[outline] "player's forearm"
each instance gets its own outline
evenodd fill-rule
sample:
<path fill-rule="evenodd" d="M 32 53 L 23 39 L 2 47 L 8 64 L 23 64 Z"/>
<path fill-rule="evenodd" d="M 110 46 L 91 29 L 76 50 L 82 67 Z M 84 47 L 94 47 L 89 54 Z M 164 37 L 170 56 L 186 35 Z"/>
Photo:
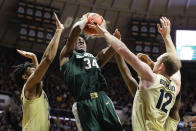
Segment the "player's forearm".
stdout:
<path fill-rule="evenodd" d="M 104 37 L 109 45 L 111 45 L 116 52 L 119 52 L 119 49 L 124 48 L 126 47 L 123 42 L 118 39 L 112 35 L 108 32 L 105 32 L 104 35 Z"/>
<path fill-rule="evenodd" d="M 73 52 L 75 44 L 79 36 L 83 30 L 87 22 L 88 21 L 84 19 L 84 20 L 79 21 L 73 25 L 72 29 L 71 30 L 65 46 L 63 48 L 60 54 L 60 59 L 64 57 L 68 57 L 66 56 L 68 55 L 72 52 Z"/>
<path fill-rule="evenodd" d="M 115 53 L 116 53 L 114 49 L 110 46 L 109 47 L 105 47 L 107 48 L 101 50 L 96 57 L 96 58 L 98 62 L 100 67 L 103 68 L 103 67 L 112 57 L 112 55 L 113 57 Z"/>
<path fill-rule="evenodd" d="M 104 36 L 106 40 L 108 43 L 109 44 L 113 47 L 114 50 L 128 62 L 137 72 L 138 68 L 137 70 L 138 65 L 138 61 L 139 59 L 128 49 L 124 43 L 109 33 L 107 32 L 103 34 L 105 35 Z"/>
<path fill-rule="evenodd" d="M 86 25 L 88 20 L 86 19 L 88 18 L 84 19 L 83 19 L 77 22 L 73 25 L 72 30 L 77 27 L 81 28 L 79 29 L 82 30 L 84 29 Z"/>
<path fill-rule="evenodd" d="M 165 43 L 166 49 L 166 50 L 168 53 L 172 53 L 177 56 L 177 53 L 173 42 L 170 35 L 164 35 L 166 36 L 162 36 Z"/>
<path fill-rule="evenodd" d="M 130 71 L 127 65 L 124 60 L 119 54 L 115 54 L 115 58 L 117 63 L 117 65 L 122 75 L 127 76 L 129 75 L 132 76 Z"/>
<path fill-rule="evenodd" d="M 52 39 L 46 49 L 42 58 L 43 59 L 45 59 L 51 62 L 52 62 L 54 58 L 55 58 L 59 43 L 61 34 L 62 34 L 62 30 L 61 29 L 57 29 Z"/>
<path fill-rule="evenodd" d="M 52 39 L 46 49 L 44 53 L 41 61 L 37 68 L 35 69 L 34 73 L 31 74 L 27 81 L 25 85 L 26 85 L 26 90 L 31 91 L 29 92 L 33 92 L 36 88 L 34 88 L 37 83 L 41 82 L 42 79 L 49 67 L 53 60 L 56 55 L 56 54 L 58 47 L 60 38 L 62 31 L 61 29 L 57 29 Z"/>
<path fill-rule="evenodd" d="M 141 78 L 146 80 L 153 81 L 154 81 L 154 75 L 152 71 L 148 65 L 140 61 L 138 57 L 137 59 L 137 56 L 130 51 L 123 42 L 116 38 L 108 32 L 105 32 L 104 35 L 103 35 L 107 42 L 113 47 L 115 51 L 127 61 L 138 74 Z"/>
<path fill-rule="evenodd" d="M 35 54 L 32 58 L 32 61 L 35 66 L 36 69 L 38 66 L 38 61 L 36 56 Z"/>
<path fill-rule="evenodd" d="M 135 96 L 136 91 L 138 87 L 138 85 L 136 81 L 132 76 L 130 71 L 127 65 L 124 60 L 120 55 L 116 54 L 115 53 L 115 58 L 119 69 L 123 78 L 124 81 L 133 97 Z"/>

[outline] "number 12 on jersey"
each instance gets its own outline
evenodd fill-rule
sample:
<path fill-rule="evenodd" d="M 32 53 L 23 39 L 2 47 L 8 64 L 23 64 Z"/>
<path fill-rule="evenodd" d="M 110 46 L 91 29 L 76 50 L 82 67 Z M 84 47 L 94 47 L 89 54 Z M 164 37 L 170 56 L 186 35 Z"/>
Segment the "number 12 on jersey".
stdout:
<path fill-rule="evenodd" d="M 156 107 L 157 108 L 161 110 L 166 113 L 169 111 L 166 109 L 166 106 L 170 104 L 172 100 L 172 95 L 171 94 L 167 92 L 165 93 L 166 92 L 162 89 L 160 89 L 160 91 L 161 93 L 157 104 Z M 166 98 L 170 98 L 165 102 L 163 104 L 163 99 L 164 97 Z"/>
<path fill-rule="evenodd" d="M 93 59 L 92 64 L 89 58 L 84 58 L 84 62 L 85 60 L 87 62 L 87 66 L 86 64 L 85 69 L 91 69 L 93 67 L 99 68 L 99 64 L 98 66 L 96 59 Z"/>

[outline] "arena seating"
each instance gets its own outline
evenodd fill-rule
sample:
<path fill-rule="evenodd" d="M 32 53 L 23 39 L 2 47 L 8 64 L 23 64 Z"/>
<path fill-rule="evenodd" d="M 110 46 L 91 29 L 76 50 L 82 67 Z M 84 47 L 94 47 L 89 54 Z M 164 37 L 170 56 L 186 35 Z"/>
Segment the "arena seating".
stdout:
<path fill-rule="evenodd" d="M 76 126 L 75 121 L 71 112 L 71 108 L 74 100 L 70 95 L 69 91 L 64 82 L 59 71 L 58 56 L 56 58 L 52 64 L 44 79 L 44 89 L 48 97 L 50 106 L 52 107 L 51 114 L 51 131 L 63 130 L 66 131 L 73 131 L 77 130 Z M 133 99 L 126 86 L 115 63 L 108 63 L 103 69 L 102 71 L 106 79 L 108 84 L 108 88 L 106 91 L 109 96 L 112 100 L 116 108 L 123 110 L 127 114 L 127 119 L 124 123 L 124 127 L 127 131 L 131 131 L 131 111 L 132 107 Z M 14 95 L 14 99 L 20 108 L 20 97 L 21 89 L 16 86 L 12 78 L 12 74 L 13 70 L 12 66 L 19 64 L 28 60 L 18 54 L 14 49 L 4 47 L 0 47 L 0 91 L 8 92 Z M 196 112 L 196 96 L 195 91 L 196 93 L 196 82 L 191 76 L 196 75 L 196 71 L 191 69 L 186 69 L 186 74 L 182 67 L 182 102 L 180 112 L 181 121 L 183 120 L 183 116 L 188 112 Z M 21 130 L 21 126 L 22 114 L 21 109 L 17 109 L 20 111 L 14 111 L 7 109 L 0 113 L 0 130 L 4 130 L 9 131 L 15 130 L 16 131 Z M 41 54 L 37 54 L 40 61 Z M 132 72 L 134 77 L 136 77 L 136 73 Z"/>

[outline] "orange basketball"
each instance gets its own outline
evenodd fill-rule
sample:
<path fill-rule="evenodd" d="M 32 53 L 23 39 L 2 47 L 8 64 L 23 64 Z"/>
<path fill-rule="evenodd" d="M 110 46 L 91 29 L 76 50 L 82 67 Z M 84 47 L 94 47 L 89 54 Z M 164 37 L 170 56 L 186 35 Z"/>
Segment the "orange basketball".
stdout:
<path fill-rule="evenodd" d="M 103 21 L 104 21 L 102 16 L 96 13 L 88 13 L 87 15 L 88 23 L 87 24 L 91 24 L 91 20 L 92 21 L 97 24 L 100 25 L 102 25 Z M 84 27 L 84 32 L 89 35 L 95 35 L 98 33 L 93 29 L 89 28 L 88 25 L 86 25 L 85 29 Z"/>

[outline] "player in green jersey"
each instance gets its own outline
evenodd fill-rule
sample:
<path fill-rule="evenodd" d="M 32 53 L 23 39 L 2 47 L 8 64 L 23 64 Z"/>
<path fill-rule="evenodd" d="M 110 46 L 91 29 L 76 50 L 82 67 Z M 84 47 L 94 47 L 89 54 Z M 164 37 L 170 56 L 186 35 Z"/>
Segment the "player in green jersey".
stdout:
<path fill-rule="evenodd" d="M 104 90 L 108 87 L 105 79 L 101 72 L 101 69 L 104 65 L 115 53 L 115 52 L 111 47 L 107 47 L 107 48 L 99 52 L 95 58 L 92 54 L 86 52 L 87 48 L 85 39 L 80 35 L 87 23 L 87 18 L 85 14 L 81 20 L 74 24 L 73 28 L 71 30 L 65 46 L 63 48 L 60 54 L 60 70 L 64 78 L 64 80 L 70 91 L 75 100 L 72 109 L 77 124 L 78 130 L 89 131 L 121 131 L 122 127 L 118 117 L 116 113 L 112 102 L 106 94 Z M 118 32 L 116 29 L 115 34 Z"/>

